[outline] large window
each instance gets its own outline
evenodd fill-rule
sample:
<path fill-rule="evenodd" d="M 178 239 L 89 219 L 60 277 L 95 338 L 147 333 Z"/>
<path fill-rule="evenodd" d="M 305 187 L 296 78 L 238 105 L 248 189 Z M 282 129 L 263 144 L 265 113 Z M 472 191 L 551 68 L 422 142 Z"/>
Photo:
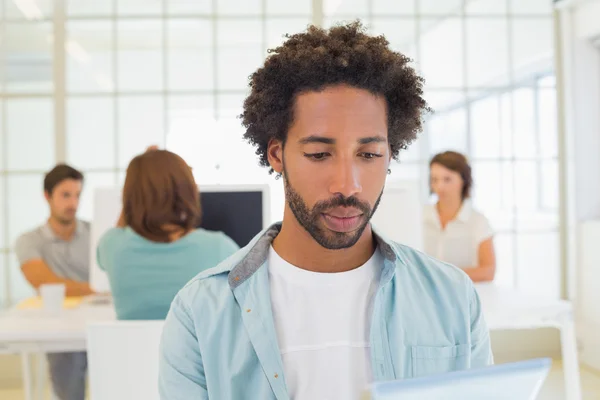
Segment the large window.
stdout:
<path fill-rule="evenodd" d="M 65 0 L 56 4 L 51 0 L 0 0 L 0 139 L 0 302 L 5 306 L 33 293 L 23 280 L 12 249 L 17 235 L 43 222 L 48 214 L 42 191 L 42 175 L 58 161 L 65 161 L 85 172 L 86 180 L 80 214 L 83 219 L 91 217 L 93 188 L 121 183 L 130 158 L 154 143 L 180 153 L 192 166 L 200 184 L 269 182 L 281 200 L 281 185 L 258 166 L 254 153 L 242 139 L 238 120 L 249 76 L 265 58 L 267 49 L 282 43 L 284 33 L 300 31 L 313 21 L 328 26 L 336 22 L 361 18 L 373 33 L 385 34 L 393 48 L 410 56 L 427 81 L 426 97 L 436 112 L 427 118 L 425 133 L 395 163 L 390 179 L 419 179 L 427 202 L 427 162 L 433 153 L 451 148 L 468 153 L 475 171 L 475 205 L 489 217 L 497 230 L 498 280 L 502 284 L 558 295 L 559 275 L 557 159 L 551 1 L 471 0 L 299 0 L 291 2 L 276 0 L 152 0 Z M 274 199 L 274 219 L 283 207 Z"/>

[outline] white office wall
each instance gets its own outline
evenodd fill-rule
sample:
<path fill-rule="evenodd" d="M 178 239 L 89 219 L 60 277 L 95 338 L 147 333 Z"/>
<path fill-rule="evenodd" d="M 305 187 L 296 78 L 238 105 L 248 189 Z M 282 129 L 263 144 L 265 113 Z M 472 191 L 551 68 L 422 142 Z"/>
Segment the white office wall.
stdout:
<path fill-rule="evenodd" d="M 93 187 L 122 183 L 129 158 L 155 143 L 180 153 L 193 167 L 197 179 L 202 184 L 266 182 L 279 189 L 281 185 L 258 166 L 254 152 L 241 138 L 242 131 L 238 121 L 248 77 L 266 56 L 266 49 L 281 43 L 283 33 L 302 30 L 309 22 L 322 19 L 325 27 L 342 20 L 362 19 L 371 32 L 385 34 L 394 49 L 408 54 L 426 79 L 426 98 L 436 112 L 428 117 L 423 135 L 393 164 L 391 180 L 413 178 L 421 181 L 423 201 L 427 201 L 427 162 L 435 152 L 450 149 L 464 151 L 472 161 L 475 175 L 474 204 L 488 215 L 497 231 L 498 282 L 531 291 L 557 295 L 560 284 L 558 233 L 557 143 L 555 121 L 551 7 L 548 1 L 486 0 L 415 0 L 394 2 L 378 0 L 299 0 L 286 5 L 274 0 L 192 2 L 179 0 L 146 2 L 103 0 L 36 0 L 38 10 L 20 10 L 12 0 L 0 0 L 3 60 L 0 105 L 2 147 L 0 153 L 0 249 L 2 256 L 0 301 L 5 305 L 32 293 L 21 279 L 12 249 L 17 234 L 42 222 L 47 214 L 41 192 L 41 175 L 57 161 L 66 161 L 83 170 L 86 178 L 80 216 L 90 218 Z M 65 27 L 66 44 L 53 42 L 54 28 Z M 65 6 L 66 19 L 53 19 L 53 9 Z M 65 120 L 64 132 L 55 132 L 55 121 Z M 281 215 L 283 204 L 274 204 L 273 216 Z M 56 154 L 65 154 L 65 160 L 56 160 Z M 54 55 L 64 57 L 64 62 L 56 62 Z"/>
<path fill-rule="evenodd" d="M 598 180 L 600 144 L 600 65 L 600 49 L 596 40 L 600 35 L 600 0 L 590 0 L 583 2 L 565 2 L 565 7 L 560 10 L 561 31 L 560 35 L 562 50 L 559 60 L 564 82 L 562 96 L 564 104 L 565 142 L 567 149 L 567 165 L 573 183 L 569 191 L 572 206 L 569 211 L 569 249 L 572 261 L 570 293 L 575 302 L 582 361 L 596 369 L 600 368 L 600 342 L 598 334 L 600 327 L 600 314 L 597 307 L 600 290 L 598 270 L 600 230 L 600 178 Z"/>
<path fill-rule="evenodd" d="M 600 150 L 600 101 L 600 46 L 593 44 L 600 36 L 600 1 L 593 0 L 582 3 L 574 8 L 566 9 L 562 11 L 565 24 L 565 30 L 562 35 L 565 42 L 565 51 L 570 52 L 564 55 L 563 60 L 567 81 L 569 85 L 569 96 L 568 119 L 570 123 L 568 132 L 573 138 L 576 169 L 576 192 L 583 194 L 576 197 L 577 213 L 577 219 L 581 221 L 600 218 L 600 180 L 592 178 L 592 171 L 600 171 L 600 159 L 597 154 Z"/>

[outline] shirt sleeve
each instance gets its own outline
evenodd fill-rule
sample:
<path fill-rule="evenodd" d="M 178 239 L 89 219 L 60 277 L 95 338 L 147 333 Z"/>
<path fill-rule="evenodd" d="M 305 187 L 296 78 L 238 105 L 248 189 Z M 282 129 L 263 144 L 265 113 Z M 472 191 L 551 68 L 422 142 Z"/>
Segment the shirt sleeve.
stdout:
<path fill-rule="evenodd" d="M 494 362 L 488 327 L 484 318 L 480 300 L 475 288 L 471 282 L 470 287 L 471 296 L 470 303 L 471 340 L 471 368 L 478 368 L 494 364 Z"/>
<path fill-rule="evenodd" d="M 20 265 L 32 260 L 38 259 L 42 259 L 42 241 L 34 233 L 28 233 L 23 235 L 18 238 L 15 245 L 15 249 L 16 255 Z"/>
<path fill-rule="evenodd" d="M 123 228 L 112 228 L 102 235 L 98 243 L 96 250 L 96 262 L 100 269 L 106 271 L 107 265 L 107 261 L 110 257 L 110 254 L 114 251 L 114 247 L 115 239 L 118 241 L 123 231 Z"/>
<path fill-rule="evenodd" d="M 482 242 L 492 237 L 493 237 L 494 233 L 493 229 L 488 219 L 483 215 L 479 214 L 477 219 L 476 219 L 474 228 L 475 230 L 475 239 L 478 245 Z"/>
<path fill-rule="evenodd" d="M 159 391 L 161 400 L 186 400 L 190 399 L 209 400 L 203 363 L 193 321 L 186 306 L 179 295 L 177 295 L 167 316 L 163 330 L 159 353 Z"/>

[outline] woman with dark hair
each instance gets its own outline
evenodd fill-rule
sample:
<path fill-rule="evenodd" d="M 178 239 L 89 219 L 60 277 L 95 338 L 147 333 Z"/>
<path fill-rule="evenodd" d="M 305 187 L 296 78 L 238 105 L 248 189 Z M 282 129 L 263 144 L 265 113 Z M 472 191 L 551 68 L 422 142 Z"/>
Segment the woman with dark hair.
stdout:
<path fill-rule="evenodd" d="M 486 217 L 472 207 L 470 199 L 471 190 L 473 183 L 471 168 L 465 156 L 459 153 L 451 151 L 447 151 L 434 156 L 430 163 L 430 181 L 431 191 L 437 195 L 437 203 L 426 207 L 424 213 L 425 235 L 425 251 L 433 256 L 463 269 L 474 282 L 490 281 L 494 279 L 496 265 L 493 242 L 493 231 Z"/>
<path fill-rule="evenodd" d="M 212 232 L 197 228 L 201 214 L 199 192 L 190 168 L 181 157 L 171 152 L 150 147 L 145 153 L 134 158 L 128 166 L 123 192 L 123 210 L 116 228 L 109 230 L 100 240 L 97 251 L 98 265 L 108 273 L 118 319 L 164 319 L 177 292 L 196 275 L 204 270 L 215 266 L 239 249 L 238 245 L 222 232 Z"/>

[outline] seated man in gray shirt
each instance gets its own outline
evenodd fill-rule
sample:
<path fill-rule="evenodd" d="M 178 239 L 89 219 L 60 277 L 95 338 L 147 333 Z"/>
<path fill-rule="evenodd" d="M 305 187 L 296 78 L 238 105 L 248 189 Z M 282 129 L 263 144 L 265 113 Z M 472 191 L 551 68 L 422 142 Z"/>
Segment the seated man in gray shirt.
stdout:
<path fill-rule="evenodd" d="M 90 234 L 89 223 L 76 218 L 83 181 L 82 173 L 67 165 L 60 164 L 47 173 L 44 180 L 44 194 L 50 209 L 50 216 L 45 224 L 19 237 L 16 243 L 16 253 L 24 276 L 36 290 L 44 283 L 65 283 L 67 296 L 83 296 L 93 293 L 89 286 Z M 59 400 L 85 400 L 85 378 L 87 366 L 86 352 L 77 353 L 59 353 L 47 354 L 53 388 Z"/>

